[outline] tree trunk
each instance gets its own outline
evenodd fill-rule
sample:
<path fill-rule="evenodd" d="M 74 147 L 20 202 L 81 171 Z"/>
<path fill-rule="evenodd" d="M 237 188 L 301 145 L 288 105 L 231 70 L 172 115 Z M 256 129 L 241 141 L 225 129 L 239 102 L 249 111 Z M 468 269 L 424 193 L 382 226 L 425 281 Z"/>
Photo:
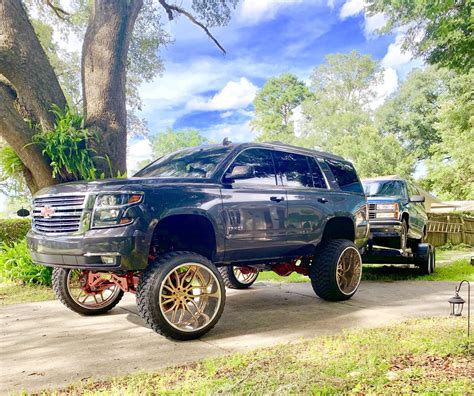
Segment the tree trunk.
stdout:
<path fill-rule="evenodd" d="M 0 133 L 17 154 L 25 167 L 24 176 L 28 187 L 32 194 L 36 193 L 40 189 L 52 185 L 56 183 L 51 174 L 51 169 L 47 160 L 42 154 L 39 146 L 31 144 L 32 131 L 15 108 L 15 104 L 16 94 L 13 88 L 0 80 Z"/>
<path fill-rule="evenodd" d="M 15 151 L 25 166 L 25 178 L 32 194 L 41 188 L 57 183 L 52 177 L 48 160 L 42 155 L 41 150 L 38 146 L 30 144 L 34 132 L 23 119 L 28 118 L 34 123 L 38 123 L 43 129 L 51 129 L 56 118 L 50 111 L 53 103 L 63 109 L 66 105 L 66 100 L 54 71 L 37 37 L 20 0 L 0 0 L 0 74 L 6 78 L 8 82 L 0 80 L 0 134 Z"/>
<path fill-rule="evenodd" d="M 13 85 L 18 95 L 19 100 L 32 121 L 37 122 L 45 129 L 51 128 L 55 120 L 54 115 L 50 112 L 52 103 L 64 109 L 66 105 L 66 100 L 54 71 L 37 37 L 20 0 L 0 0 L 0 71 Z"/>
<path fill-rule="evenodd" d="M 107 176 L 116 176 L 118 170 L 122 173 L 126 171 L 126 145 L 127 141 L 125 89 L 126 85 L 126 65 L 130 39 L 137 16 L 143 4 L 143 0 L 95 0 L 92 9 L 84 40 L 82 52 L 82 77 L 85 122 L 85 127 L 95 134 L 93 148 L 105 158 L 96 161 L 97 168 Z M 111 172 L 110 173 L 108 161 L 110 161 Z"/>

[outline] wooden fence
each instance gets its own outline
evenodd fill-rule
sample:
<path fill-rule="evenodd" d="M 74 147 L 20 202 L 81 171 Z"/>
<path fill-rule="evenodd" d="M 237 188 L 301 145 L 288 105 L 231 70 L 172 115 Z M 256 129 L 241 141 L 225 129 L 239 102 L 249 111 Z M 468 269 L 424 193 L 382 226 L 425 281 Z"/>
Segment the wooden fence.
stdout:
<path fill-rule="evenodd" d="M 439 214 L 429 213 L 428 234 L 427 241 L 435 246 L 440 246 L 449 243 L 455 245 L 463 243 L 474 246 L 474 217 L 453 213 Z"/>

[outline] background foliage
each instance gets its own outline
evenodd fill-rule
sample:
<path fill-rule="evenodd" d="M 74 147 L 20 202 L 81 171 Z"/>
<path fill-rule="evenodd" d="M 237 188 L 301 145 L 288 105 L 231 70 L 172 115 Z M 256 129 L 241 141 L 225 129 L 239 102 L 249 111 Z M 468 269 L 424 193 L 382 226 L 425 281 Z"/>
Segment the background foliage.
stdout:
<path fill-rule="evenodd" d="M 3 244 L 0 247 L 0 277 L 17 283 L 45 285 L 50 286 L 51 282 L 52 268 L 33 264 L 25 239 L 21 240 L 22 241 L 15 242 L 11 245 Z"/>
<path fill-rule="evenodd" d="M 24 238 L 31 227 L 31 219 L 0 219 L 0 244 L 5 244 L 10 245 L 14 242 L 18 241 Z"/>

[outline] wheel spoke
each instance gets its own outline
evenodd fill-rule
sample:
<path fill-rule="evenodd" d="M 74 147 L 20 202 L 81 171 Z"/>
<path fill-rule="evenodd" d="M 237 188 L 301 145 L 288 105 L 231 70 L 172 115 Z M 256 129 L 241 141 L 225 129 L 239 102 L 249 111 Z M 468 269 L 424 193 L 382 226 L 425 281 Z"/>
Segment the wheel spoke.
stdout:
<path fill-rule="evenodd" d="M 216 275 L 208 268 L 204 265 L 199 263 L 180 264 L 168 273 L 163 282 L 160 292 L 160 307 L 166 321 L 174 327 L 182 331 L 196 331 L 206 326 L 214 318 L 218 311 L 220 306 L 219 302 L 215 302 L 216 299 L 220 300 L 222 298 L 221 293 Z"/>

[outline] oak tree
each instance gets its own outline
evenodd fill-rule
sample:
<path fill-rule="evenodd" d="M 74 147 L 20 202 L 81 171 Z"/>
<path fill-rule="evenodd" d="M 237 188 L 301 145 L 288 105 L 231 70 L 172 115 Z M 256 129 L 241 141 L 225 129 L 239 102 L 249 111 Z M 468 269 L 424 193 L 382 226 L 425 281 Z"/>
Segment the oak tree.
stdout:
<path fill-rule="evenodd" d="M 55 106 L 60 109 L 67 109 L 68 100 L 57 69 L 40 41 L 41 33 L 36 31 L 26 7 L 36 6 L 38 14 L 53 13 L 57 21 L 67 20 L 84 33 L 80 62 L 81 98 L 81 108 L 84 119 L 84 126 L 93 136 L 91 147 L 96 152 L 95 163 L 98 170 L 108 176 L 126 172 L 127 116 L 127 71 L 134 72 L 148 62 L 153 66 L 161 40 L 152 35 L 161 33 L 156 23 L 162 11 L 170 21 L 182 15 L 205 32 L 221 51 L 225 52 L 223 47 L 212 34 L 208 28 L 227 24 L 238 0 L 191 0 L 191 10 L 165 0 L 112 0 L 76 1 L 77 13 L 62 9 L 59 2 L 48 0 L 42 1 L 0 0 L 0 135 L 13 149 L 22 163 L 25 178 L 31 193 L 62 180 L 52 177 L 50 161 L 42 152 L 40 146 L 31 143 L 35 133 L 53 129 L 56 121 L 55 113 L 50 111 Z M 149 75 L 140 77 L 151 79 L 159 70 L 151 66 Z M 142 54 L 142 59 L 130 55 Z M 138 36 L 134 34 L 137 30 L 143 34 Z"/>

